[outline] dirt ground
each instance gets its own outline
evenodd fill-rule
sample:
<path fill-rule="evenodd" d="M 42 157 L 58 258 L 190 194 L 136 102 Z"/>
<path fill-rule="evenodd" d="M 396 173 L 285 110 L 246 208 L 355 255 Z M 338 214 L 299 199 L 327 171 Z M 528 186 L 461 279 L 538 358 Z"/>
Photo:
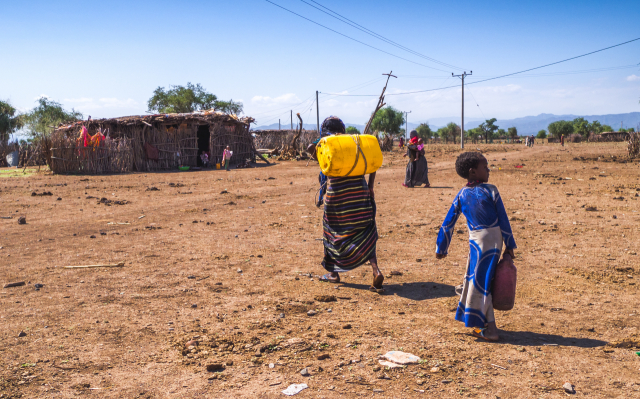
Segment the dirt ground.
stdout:
<path fill-rule="evenodd" d="M 402 188 L 406 160 L 397 149 L 386 156 L 376 180 L 379 265 L 386 277 L 384 295 L 368 291 L 372 270 L 366 265 L 344 275 L 342 284 L 322 283 L 322 211 L 313 205 L 319 166 L 295 161 L 254 169 L 98 176 L 69 176 L 0 170 L 0 284 L 24 281 L 27 285 L 0 290 L 0 398 L 67 398 L 85 396 L 104 398 L 278 398 L 290 384 L 305 383 L 310 387 L 296 396 L 302 398 L 407 397 L 564 398 L 563 383 L 574 384 L 577 397 L 640 397 L 639 348 L 638 280 L 640 163 L 626 162 L 624 143 L 551 145 L 467 145 L 468 150 L 482 149 L 492 168 L 490 180 L 501 192 L 517 241 L 518 292 L 514 310 L 495 313 L 502 338 L 497 344 L 478 341 L 453 315 L 458 300 L 453 289 L 463 278 L 468 250 L 467 222 L 461 217 L 447 259 L 434 259 L 436 233 L 455 195 L 465 182 L 455 174 L 454 161 L 460 150 L 454 145 L 427 146 L 432 188 Z M 379 355 L 398 349 L 422 357 L 419 364 L 388 370 L 378 364 Z M 63 266 L 111 264 L 125 262 L 124 267 L 68 269 Z M 310 376 L 299 373 L 306 367 Z"/>

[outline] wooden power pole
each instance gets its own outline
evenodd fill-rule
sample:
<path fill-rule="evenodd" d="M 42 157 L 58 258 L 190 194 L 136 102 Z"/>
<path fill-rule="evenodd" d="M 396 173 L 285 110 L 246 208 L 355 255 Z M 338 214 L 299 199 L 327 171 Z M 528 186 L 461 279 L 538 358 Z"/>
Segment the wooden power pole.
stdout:
<path fill-rule="evenodd" d="M 457 75 L 452 74 L 453 77 L 457 77 L 461 78 L 462 84 L 462 98 L 461 119 L 461 135 L 460 137 L 461 149 L 464 149 L 464 80 L 466 76 L 468 76 L 472 75 L 472 71 L 468 74 L 467 75 L 466 70 L 463 74 Z"/>

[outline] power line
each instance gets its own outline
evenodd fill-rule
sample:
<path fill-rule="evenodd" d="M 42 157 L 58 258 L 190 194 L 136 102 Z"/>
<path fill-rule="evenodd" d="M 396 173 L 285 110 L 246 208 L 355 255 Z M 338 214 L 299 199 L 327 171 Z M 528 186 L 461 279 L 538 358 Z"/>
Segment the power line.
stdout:
<path fill-rule="evenodd" d="M 351 88 L 345 89 L 341 91 L 358 90 L 371 85 L 379 82 L 380 81 L 386 79 L 384 78 L 377 78 L 372 81 L 368 82 L 365 84 L 358 85 Z M 320 92 L 320 94 L 327 96 L 322 99 L 321 103 L 324 102 L 329 99 L 336 96 L 348 96 L 348 94 L 332 93 L 324 93 Z M 357 95 L 352 95 L 355 96 Z M 368 96 L 370 95 L 365 95 Z"/>
<path fill-rule="evenodd" d="M 425 55 L 401 45 L 347 18 L 313 0 L 309 0 L 328 11 L 325 11 L 304 0 L 299 0 L 304 3 L 350 26 L 387 43 L 419 57 L 444 66 L 455 69 L 464 69 L 450 64 L 445 63 Z"/>
<path fill-rule="evenodd" d="M 559 61 L 528 69 L 495 77 L 467 83 L 467 85 L 475 84 L 488 81 L 507 77 L 531 71 L 558 64 L 572 60 L 590 55 L 627 44 L 640 40 L 640 38 L 636 38 L 628 41 L 590 52 L 580 55 L 569 58 Z M 403 95 L 421 93 L 457 87 L 459 86 L 448 86 L 439 88 L 415 91 L 399 93 L 391 93 L 385 95 L 387 96 Z M 369 96 L 367 97 L 379 96 L 376 94 L 372 94 L 370 95 L 342 95 L 345 96 Z M 337 93 L 333 95 L 341 95 Z"/>
<path fill-rule="evenodd" d="M 516 72 L 495 77 L 473 82 L 468 84 L 474 84 L 506 77 L 531 71 L 558 64 L 572 60 L 590 55 L 610 49 L 624 45 L 633 42 L 640 40 L 640 38 L 636 38 L 631 40 L 594 51 L 580 55 L 569 58 L 559 61 L 528 69 L 521 71 Z"/>
<path fill-rule="evenodd" d="M 310 96 L 298 103 L 293 105 L 288 105 L 261 112 L 253 115 L 254 117 L 260 115 L 269 115 L 282 109 L 290 109 L 304 103 L 308 101 L 313 96 Z"/>
<path fill-rule="evenodd" d="M 486 117 L 474 96 L 469 88 L 467 86 L 467 89 L 471 95 L 478 108 L 482 114 L 485 119 L 486 119 Z"/>
<path fill-rule="evenodd" d="M 293 111 L 294 108 L 301 109 L 299 108 L 306 109 L 308 103 L 312 96 L 309 96 L 306 100 L 300 103 L 293 106 L 287 106 L 287 110 L 276 115 L 277 114 L 271 114 L 271 116 L 267 116 L 262 119 L 266 121 L 267 122 L 261 122 L 261 124 L 267 124 L 272 121 L 286 114 L 288 114 Z M 298 107 L 302 104 L 304 104 L 300 107 Z"/>
<path fill-rule="evenodd" d="M 409 94 L 429 92 L 433 91 L 442 90 L 450 88 L 456 88 L 460 86 L 455 85 L 453 86 L 449 86 L 431 89 L 425 90 L 416 91 L 399 93 L 385 93 L 385 96 L 393 96 Z M 329 94 L 336 96 L 344 96 L 365 97 L 379 97 L 379 94 L 350 94 L 330 93 L 324 93 Z"/>
<path fill-rule="evenodd" d="M 591 69 L 568 71 L 562 71 L 543 73 L 536 74 L 520 75 L 520 77 L 539 77 L 556 76 L 576 74 L 584 73 L 599 72 L 628 69 L 633 68 L 637 68 L 639 64 L 634 64 L 630 65 L 618 66 L 611 67 L 607 67 Z M 442 78 L 442 76 L 436 75 L 398 75 L 399 78 L 412 79 L 417 79 Z M 484 78 L 489 76 L 478 75 L 474 75 L 475 77 Z"/>
<path fill-rule="evenodd" d="M 405 61 L 428 68 L 444 72 L 449 72 L 444 70 L 433 67 L 413 61 L 378 48 L 361 41 L 337 31 L 303 16 L 297 13 L 275 3 L 269 0 L 264 0 L 269 3 L 280 8 L 297 16 L 310 22 L 326 29 L 351 40 L 386 54 Z"/>

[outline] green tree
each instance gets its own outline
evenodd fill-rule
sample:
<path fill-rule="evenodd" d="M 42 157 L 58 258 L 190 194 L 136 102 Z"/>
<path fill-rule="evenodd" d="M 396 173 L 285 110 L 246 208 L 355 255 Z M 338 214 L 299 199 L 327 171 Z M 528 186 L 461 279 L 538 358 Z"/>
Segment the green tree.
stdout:
<path fill-rule="evenodd" d="M 188 113 L 211 109 L 215 109 L 230 114 L 240 114 L 243 110 L 243 104 L 239 102 L 218 100 L 217 96 L 208 92 L 199 84 L 194 85 L 189 82 L 186 86 L 170 86 L 168 90 L 160 86 L 154 90 L 153 95 L 148 101 L 148 110 L 160 113 Z"/>
<path fill-rule="evenodd" d="M 546 130 L 543 129 L 538 132 L 536 136 L 537 138 L 542 139 L 546 138 L 547 136 Z"/>
<path fill-rule="evenodd" d="M 600 133 L 605 132 L 613 132 L 614 130 L 611 126 L 607 125 L 602 125 Z"/>
<path fill-rule="evenodd" d="M 552 123 L 548 125 L 548 130 L 550 134 L 554 137 L 559 138 L 563 135 L 567 138 L 574 130 L 574 126 L 572 122 L 568 121 L 561 120 Z"/>
<path fill-rule="evenodd" d="M 362 133 L 356 127 L 352 126 L 348 126 L 346 129 L 346 134 L 353 135 Z"/>
<path fill-rule="evenodd" d="M 223 113 L 237 115 L 242 114 L 243 110 L 243 103 L 239 102 L 235 102 L 232 100 L 227 101 L 216 101 L 214 104 L 214 108 L 218 111 L 225 112 Z"/>
<path fill-rule="evenodd" d="M 24 116 L 24 121 L 28 134 L 32 140 L 39 140 L 47 137 L 52 133 L 55 128 L 61 124 L 73 122 L 80 120 L 84 116 L 79 112 L 74 110 L 68 111 L 64 110 L 61 104 L 47 98 L 43 97 L 37 100 L 38 105 Z"/>
<path fill-rule="evenodd" d="M 475 144 L 482 135 L 483 134 L 481 129 L 477 128 L 472 128 L 474 129 L 470 129 L 465 132 L 465 136 L 469 139 Z"/>
<path fill-rule="evenodd" d="M 518 137 L 518 132 L 516 127 L 512 127 L 508 128 L 508 136 L 511 138 L 512 142 Z"/>
<path fill-rule="evenodd" d="M 590 123 L 585 119 L 581 117 L 577 117 L 579 118 L 574 119 L 572 123 L 573 123 L 573 129 L 574 133 L 580 134 L 583 137 L 588 138 L 588 137 L 592 130 L 592 127 Z"/>
<path fill-rule="evenodd" d="M 494 136 L 494 138 L 498 139 L 502 139 L 506 137 L 507 136 L 507 132 L 504 129 L 500 128 L 501 129 L 498 129 Z"/>
<path fill-rule="evenodd" d="M 418 136 L 424 140 L 429 139 L 433 136 L 432 131 L 428 123 L 421 123 L 416 129 Z"/>
<path fill-rule="evenodd" d="M 377 112 L 371 124 L 371 130 L 375 132 L 383 132 L 388 135 L 397 136 L 401 134 L 403 125 L 405 121 L 403 113 L 388 105 Z"/>
<path fill-rule="evenodd" d="M 602 129 L 603 127 L 599 121 L 595 120 L 590 125 L 590 132 L 597 134 L 602 133 L 603 130 Z"/>
<path fill-rule="evenodd" d="M 479 127 L 482 131 L 484 136 L 485 136 L 485 143 L 488 143 L 488 139 L 493 137 L 493 136 L 498 129 L 498 126 L 494 125 L 497 120 L 496 118 L 492 118 L 492 119 L 487 120 L 480 125 Z"/>
<path fill-rule="evenodd" d="M 441 128 L 441 137 L 446 137 L 446 140 L 451 139 L 455 145 L 456 141 L 456 138 L 460 136 L 460 126 L 451 121 L 448 125 L 443 128 Z"/>
<path fill-rule="evenodd" d="M 23 119 L 22 115 L 16 115 L 16 109 L 7 101 L 0 101 L 0 144 L 7 144 L 9 140 L 9 136 L 16 131 L 23 127 Z"/>

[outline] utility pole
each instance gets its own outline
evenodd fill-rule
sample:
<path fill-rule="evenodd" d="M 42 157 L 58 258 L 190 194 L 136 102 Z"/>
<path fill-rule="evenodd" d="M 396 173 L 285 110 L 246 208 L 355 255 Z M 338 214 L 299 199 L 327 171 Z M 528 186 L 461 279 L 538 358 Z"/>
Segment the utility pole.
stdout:
<path fill-rule="evenodd" d="M 409 139 L 408 138 L 409 133 L 408 128 L 408 113 L 410 113 L 413 111 L 405 111 L 405 140 Z"/>
<path fill-rule="evenodd" d="M 317 131 L 319 135 L 320 137 L 321 135 L 319 123 L 319 108 L 318 95 L 318 91 L 316 91 L 316 96 L 317 114 Z"/>
<path fill-rule="evenodd" d="M 292 109 L 291 112 L 291 130 L 293 130 L 292 115 Z"/>
<path fill-rule="evenodd" d="M 281 121 L 279 118 L 279 129 L 277 130 L 281 130 Z"/>
<path fill-rule="evenodd" d="M 465 70 L 464 73 L 459 75 L 454 75 L 452 72 L 452 76 L 461 78 L 462 84 L 462 101 L 461 122 L 461 135 L 460 137 L 461 149 L 464 149 L 464 80 L 466 76 L 468 76 L 472 75 L 472 70 L 468 75 Z"/>

